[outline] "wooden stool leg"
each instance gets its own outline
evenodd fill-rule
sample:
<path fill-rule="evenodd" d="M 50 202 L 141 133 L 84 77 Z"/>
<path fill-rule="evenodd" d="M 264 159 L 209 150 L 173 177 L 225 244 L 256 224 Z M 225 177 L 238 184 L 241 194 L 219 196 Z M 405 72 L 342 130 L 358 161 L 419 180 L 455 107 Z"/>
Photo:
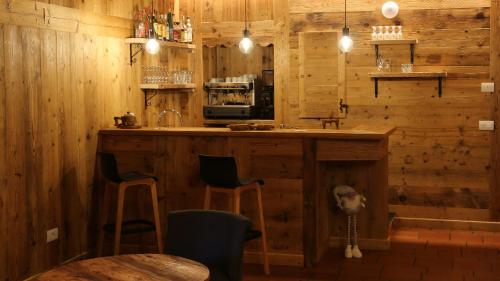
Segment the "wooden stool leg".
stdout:
<path fill-rule="evenodd" d="M 154 183 L 150 186 L 151 192 L 152 204 L 155 223 L 156 232 L 156 236 L 159 254 L 163 253 L 162 239 L 161 230 L 161 226 L 159 212 L 158 202 L 157 191 L 156 182 L 152 182 Z"/>
<path fill-rule="evenodd" d="M 234 213 L 236 214 L 240 214 L 241 210 L 240 211 L 241 194 L 240 190 L 237 188 L 236 188 L 233 193 L 234 205 Z"/>
<path fill-rule="evenodd" d="M 263 257 L 264 271 L 266 275 L 270 274 L 269 262 L 268 258 L 267 245 L 267 239 L 265 225 L 263 209 L 262 194 L 260 185 L 256 182 L 256 188 L 257 198 L 259 217 L 260 224 L 260 228 L 262 235 L 261 239 L 262 245 L 262 253 Z"/>
<path fill-rule="evenodd" d="M 208 184 L 206 187 L 204 202 L 204 208 L 205 210 L 209 210 L 210 209 L 211 201 L 211 192 L 210 187 Z"/>
<path fill-rule="evenodd" d="M 115 228 L 115 232 L 114 251 L 114 255 L 118 255 L 120 250 L 120 246 L 121 232 L 123 217 L 124 204 L 125 192 L 127 187 L 122 184 L 121 183 L 118 187 L 118 201 L 116 217 Z"/>
<path fill-rule="evenodd" d="M 107 222 L 108 217 L 109 213 L 109 207 L 111 191 L 109 186 L 108 183 L 105 183 L 104 188 L 104 196 L 102 199 L 100 214 L 99 227 L 99 234 L 97 244 L 97 251 L 96 256 L 98 257 L 102 256 L 105 235 L 104 226 Z"/>
<path fill-rule="evenodd" d="M 144 205 L 143 195 L 145 195 L 141 192 L 140 191 L 137 195 L 137 210 L 141 219 L 147 218 L 146 217 L 146 216 L 144 208 L 145 204 Z M 143 232 L 140 236 L 139 240 L 140 252 L 145 253 L 144 233 Z"/>

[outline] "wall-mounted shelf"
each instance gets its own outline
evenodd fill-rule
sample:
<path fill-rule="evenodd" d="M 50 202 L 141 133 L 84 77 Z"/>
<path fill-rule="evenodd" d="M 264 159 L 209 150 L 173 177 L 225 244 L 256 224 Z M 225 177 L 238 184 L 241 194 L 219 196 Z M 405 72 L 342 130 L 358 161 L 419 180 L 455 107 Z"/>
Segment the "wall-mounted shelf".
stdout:
<path fill-rule="evenodd" d="M 439 97 L 443 96 L 442 95 L 442 79 L 447 77 L 447 72 L 411 72 L 407 73 L 399 72 L 375 72 L 373 73 L 369 73 L 370 78 L 374 79 L 375 87 L 375 97 L 378 97 L 378 80 L 382 79 L 387 80 L 393 80 L 400 79 L 398 80 L 409 79 L 438 79 L 438 89 Z"/>
<path fill-rule="evenodd" d="M 419 43 L 417 39 L 400 39 L 398 40 L 371 40 L 370 44 L 375 46 L 376 62 L 377 62 L 380 57 L 379 50 L 379 46 L 382 45 L 409 45 L 410 47 L 410 61 L 413 65 L 414 61 L 414 53 L 415 45 Z"/>
<path fill-rule="evenodd" d="M 149 39 L 147 38 L 126 38 L 125 43 L 130 45 L 129 47 L 130 61 L 130 65 L 137 61 L 134 57 L 138 54 L 144 50 L 144 49 L 143 45 L 146 44 Z M 176 42 L 158 40 L 159 44 L 164 47 L 173 48 L 186 49 L 192 51 L 192 50 L 196 49 L 196 45 L 193 44 Z M 138 49 L 134 52 L 133 47 L 133 45 L 138 45 Z"/>
<path fill-rule="evenodd" d="M 194 89 L 196 88 L 196 84 L 192 83 L 187 83 L 189 84 L 140 84 L 140 88 L 144 90 L 167 90 L 186 89 Z"/>
<path fill-rule="evenodd" d="M 157 94 L 158 96 L 158 91 L 179 90 L 193 90 L 196 88 L 196 84 L 192 83 L 187 83 L 189 84 L 140 84 L 140 88 L 145 91 L 144 92 L 144 96 L 145 108 L 146 108 L 151 105 L 151 101 Z M 150 91 L 154 91 L 151 94 Z"/>

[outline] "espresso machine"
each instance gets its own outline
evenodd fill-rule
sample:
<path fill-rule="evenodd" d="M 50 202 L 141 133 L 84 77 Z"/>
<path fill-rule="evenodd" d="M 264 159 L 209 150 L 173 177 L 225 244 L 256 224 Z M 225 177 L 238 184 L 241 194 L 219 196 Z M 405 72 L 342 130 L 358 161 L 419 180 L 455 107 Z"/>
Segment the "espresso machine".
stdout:
<path fill-rule="evenodd" d="M 245 75 L 240 77 L 213 78 L 208 82 L 204 84 L 204 88 L 208 95 L 207 102 L 203 109 L 205 119 L 251 119 L 259 117 L 259 107 L 257 103 L 260 101 L 261 81 L 254 75 Z"/>

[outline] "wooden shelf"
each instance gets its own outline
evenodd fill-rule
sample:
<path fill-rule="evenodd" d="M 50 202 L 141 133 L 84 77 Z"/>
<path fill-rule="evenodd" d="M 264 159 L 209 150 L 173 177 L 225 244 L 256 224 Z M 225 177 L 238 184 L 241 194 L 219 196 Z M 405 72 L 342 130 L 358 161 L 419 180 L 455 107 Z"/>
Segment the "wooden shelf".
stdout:
<path fill-rule="evenodd" d="M 442 95 L 442 79 L 447 77 L 447 72 L 411 72 L 407 73 L 399 72 L 374 72 L 368 74 L 370 78 L 374 79 L 375 86 L 374 84 L 375 97 L 377 98 L 379 93 L 378 86 L 378 80 L 381 79 L 389 79 L 387 80 L 394 79 L 437 79 L 438 83 L 438 94 L 440 98 Z"/>
<path fill-rule="evenodd" d="M 196 45 L 193 44 L 176 42 L 158 40 L 161 46 L 169 47 L 174 48 L 195 49 Z M 149 39 L 147 38 L 126 38 L 124 43 L 131 44 L 146 44 Z"/>
<path fill-rule="evenodd" d="M 446 77 L 448 73 L 444 72 L 410 72 L 406 73 L 400 72 L 372 72 L 374 73 L 369 73 L 370 78 L 431 78 Z"/>
<path fill-rule="evenodd" d="M 372 45 L 405 45 L 414 44 L 412 45 L 418 44 L 418 40 L 416 39 L 397 39 L 393 40 L 371 40 L 370 43 Z"/>
<path fill-rule="evenodd" d="M 147 89 L 156 90 L 162 90 L 162 89 L 166 90 L 185 89 L 194 89 L 196 88 L 196 84 L 192 83 L 187 83 L 189 84 L 140 84 L 140 88 L 144 90 L 149 90 Z"/>
<path fill-rule="evenodd" d="M 207 125 L 223 125 L 249 123 L 259 124 L 274 125 L 274 120 L 254 119 L 204 119 L 204 124 Z"/>

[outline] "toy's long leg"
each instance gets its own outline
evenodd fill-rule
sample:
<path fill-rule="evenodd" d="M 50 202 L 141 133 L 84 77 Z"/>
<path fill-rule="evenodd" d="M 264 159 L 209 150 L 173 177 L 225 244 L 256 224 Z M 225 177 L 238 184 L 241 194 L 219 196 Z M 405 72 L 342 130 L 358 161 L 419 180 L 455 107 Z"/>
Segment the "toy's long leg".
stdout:
<path fill-rule="evenodd" d="M 358 244 L 357 241 L 357 217 L 355 213 L 352 217 L 353 221 L 353 243 L 351 244 L 356 245 Z"/>
<path fill-rule="evenodd" d="M 347 216 L 348 222 L 348 231 L 347 244 L 350 245 L 351 245 L 351 216 L 349 216 L 351 215 Z"/>

